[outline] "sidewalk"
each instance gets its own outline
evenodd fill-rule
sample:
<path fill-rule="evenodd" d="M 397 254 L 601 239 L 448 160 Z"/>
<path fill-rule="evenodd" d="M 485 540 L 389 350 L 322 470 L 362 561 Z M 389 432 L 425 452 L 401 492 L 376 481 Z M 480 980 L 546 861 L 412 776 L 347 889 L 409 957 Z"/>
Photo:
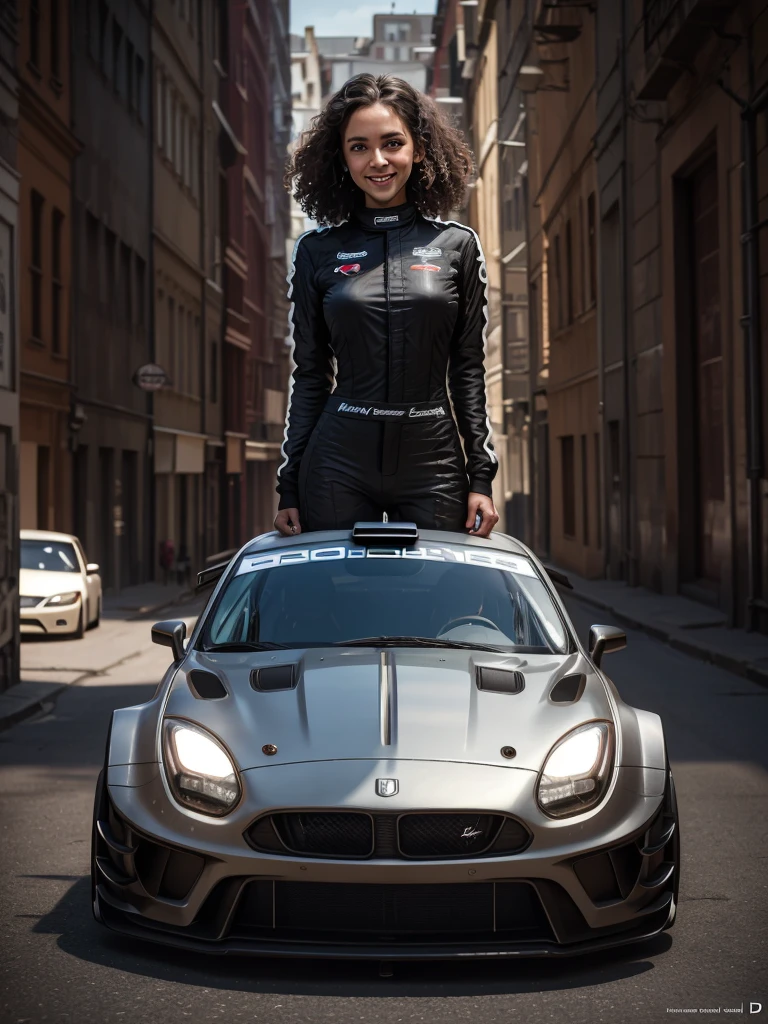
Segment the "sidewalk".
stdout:
<path fill-rule="evenodd" d="M 78 668 L 59 664 L 44 667 L 30 663 L 35 653 L 44 656 L 50 651 L 54 658 L 62 656 L 46 644 L 28 646 L 22 643 L 22 667 L 20 683 L 0 693 L 0 732 L 52 706 L 57 696 L 69 686 L 76 685 L 101 670 L 101 665 L 92 662 L 93 648 L 88 643 L 88 653 L 81 645 L 89 640 L 99 640 L 102 631 L 109 626 L 102 626 L 101 630 L 86 633 L 85 639 L 66 646 L 67 655 L 73 654 Z M 174 584 L 145 583 L 103 596 L 102 623 L 130 622 L 146 618 L 161 618 L 163 610 L 185 603 L 194 597 L 194 592 L 189 586 Z M 121 657 L 118 648 L 107 659 Z"/>
<path fill-rule="evenodd" d="M 662 595 L 641 587 L 631 587 L 620 581 L 585 579 L 568 570 L 563 570 L 575 589 L 559 588 L 563 598 L 571 597 L 605 612 L 603 618 L 606 624 L 616 623 L 640 630 L 695 658 L 712 663 L 768 687 L 768 635 L 727 628 L 725 615 L 719 611 L 680 595 Z"/>

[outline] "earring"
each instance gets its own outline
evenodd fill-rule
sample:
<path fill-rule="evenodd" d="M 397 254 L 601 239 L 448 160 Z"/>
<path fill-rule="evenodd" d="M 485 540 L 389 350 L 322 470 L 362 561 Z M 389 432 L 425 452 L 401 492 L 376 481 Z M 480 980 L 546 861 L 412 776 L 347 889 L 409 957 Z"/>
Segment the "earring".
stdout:
<path fill-rule="evenodd" d="M 343 171 L 344 173 L 348 173 L 348 166 L 344 164 L 343 165 Z"/>

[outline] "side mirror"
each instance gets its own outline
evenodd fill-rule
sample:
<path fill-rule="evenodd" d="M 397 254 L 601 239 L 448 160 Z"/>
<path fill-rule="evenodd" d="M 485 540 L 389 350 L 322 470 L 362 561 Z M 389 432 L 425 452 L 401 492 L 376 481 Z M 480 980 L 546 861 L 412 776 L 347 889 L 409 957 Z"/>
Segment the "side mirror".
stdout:
<path fill-rule="evenodd" d="M 98 563 L 87 563 L 86 568 L 86 574 L 94 574 L 99 572 L 100 567 Z"/>
<path fill-rule="evenodd" d="M 604 654 L 620 651 L 626 647 L 626 635 L 624 631 L 616 627 L 601 625 L 593 625 L 590 629 L 588 646 L 590 655 L 595 665 L 599 667 Z"/>
<path fill-rule="evenodd" d="M 169 620 L 159 622 L 153 625 L 151 631 L 151 642 L 172 648 L 174 661 L 180 661 L 185 655 L 184 642 L 186 635 L 186 623 L 182 620 Z"/>

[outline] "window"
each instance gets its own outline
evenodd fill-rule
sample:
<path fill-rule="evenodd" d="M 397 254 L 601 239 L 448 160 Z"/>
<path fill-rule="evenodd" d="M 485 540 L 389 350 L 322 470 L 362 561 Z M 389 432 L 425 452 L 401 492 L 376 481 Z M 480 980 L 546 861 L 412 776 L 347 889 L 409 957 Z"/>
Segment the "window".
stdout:
<path fill-rule="evenodd" d="M 136 307 L 136 322 L 139 326 L 143 326 L 145 322 L 145 299 L 146 277 L 146 265 L 144 260 L 137 256 L 135 257 Z"/>
<path fill-rule="evenodd" d="M 30 271 L 31 297 L 31 335 L 37 340 L 42 340 L 42 240 L 44 200 L 41 194 L 33 190 L 31 194 L 31 248 Z"/>
<path fill-rule="evenodd" d="M 164 130 L 165 119 L 164 96 L 164 81 L 162 73 L 158 70 L 156 77 L 156 121 L 155 125 L 156 139 L 156 145 L 161 150 L 163 149 L 165 133 Z"/>
<path fill-rule="evenodd" d="M 168 78 L 163 78 L 163 89 L 165 101 L 164 136 L 164 150 L 166 158 L 171 162 L 173 157 L 173 131 L 174 101 L 170 84 Z"/>
<path fill-rule="evenodd" d="M 171 385 L 175 390 L 177 387 L 176 372 L 176 324 L 175 303 L 172 297 L 168 296 L 167 303 L 168 317 L 167 321 L 168 359 L 168 371 L 171 378 Z"/>
<path fill-rule="evenodd" d="M 121 308 L 120 312 L 124 326 L 130 328 L 133 323 L 132 269 L 131 249 L 125 244 L 121 242 L 120 249 L 120 274 L 121 298 Z"/>
<path fill-rule="evenodd" d="M 52 279 L 51 288 L 52 310 L 52 325 L 51 342 L 52 352 L 61 354 L 62 350 L 62 331 L 61 327 L 62 313 L 62 242 L 64 215 L 59 209 L 54 209 L 52 217 Z"/>
<path fill-rule="evenodd" d="M 180 134 L 179 139 L 180 144 L 179 163 L 179 172 L 184 185 L 188 184 L 188 170 L 187 166 L 188 162 L 187 139 L 188 129 L 188 118 L 186 110 L 182 109 L 180 113 L 179 122 L 179 130 Z"/>
<path fill-rule="evenodd" d="M 116 253 L 117 241 L 115 233 L 108 229 L 105 229 L 105 248 L 106 298 L 109 319 L 113 319 L 115 315 L 116 261 Z"/>
<path fill-rule="evenodd" d="M 86 238 L 87 260 L 86 280 L 93 282 L 91 297 L 94 306 L 101 305 L 103 299 L 99 287 L 100 275 L 99 271 L 100 263 L 99 239 L 100 229 L 99 222 L 89 211 L 86 215 Z"/>
<path fill-rule="evenodd" d="M 40 62 L 40 0 L 30 0 L 29 7 L 29 63 L 35 70 L 39 70 Z"/>
<path fill-rule="evenodd" d="M 586 265 L 584 249 L 585 247 L 585 232 L 583 202 L 581 197 L 579 197 L 578 208 L 578 224 L 579 240 L 578 244 L 579 258 L 579 303 L 580 311 L 584 312 L 588 304 L 586 296 Z"/>
<path fill-rule="evenodd" d="M 112 80 L 115 93 L 121 95 L 121 74 L 120 70 L 121 66 L 123 33 L 117 22 L 113 18 L 112 29 Z"/>
<path fill-rule="evenodd" d="M 199 351 L 200 327 L 200 320 L 198 316 L 191 319 L 191 334 L 190 359 L 192 370 L 191 376 L 192 380 L 192 384 L 191 393 L 202 398 L 203 397 L 201 383 L 199 379 L 199 359 L 196 357 Z"/>
<path fill-rule="evenodd" d="M 582 522 L 583 544 L 587 547 L 590 542 L 589 519 L 589 500 L 587 442 L 587 434 L 581 434 L 581 465 L 582 487 Z"/>
<path fill-rule="evenodd" d="M 99 47 L 98 58 L 100 67 L 103 73 L 106 74 L 107 29 L 108 21 L 108 8 L 105 0 L 99 0 Z"/>
<path fill-rule="evenodd" d="M 571 324 L 574 318 L 573 301 L 573 257 L 572 234 L 572 226 L 571 221 L 569 218 L 566 223 L 565 245 L 566 249 L 566 303 L 567 323 Z"/>
<path fill-rule="evenodd" d="M 126 98 L 129 110 L 135 110 L 134 79 L 134 67 L 135 63 L 134 48 L 131 42 L 126 40 L 125 62 L 126 80 Z"/>
<path fill-rule="evenodd" d="M 135 109 L 139 120 L 142 124 L 144 119 L 143 110 L 144 63 L 143 59 L 137 56 L 135 59 Z"/>
<path fill-rule="evenodd" d="M 50 18 L 49 25 L 50 33 L 49 37 L 50 43 L 50 64 L 51 76 L 59 84 L 61 77 L 61 58 L 60 21 L 59 0 L 50 0 Z"/>
<path fill-rule="evenodd" d="M 561 471 L 563 532 L 566 537 L 574 538 L 576 533 L 575 524 L 575 482 L 574 459 L 574 439 L 573 435 L 561 437 Z"/>
<path fill-rule="evenodd" d="M 215 340 L 211 340 L 210 359 L 209 392 L 210 401 L 217 404 L 218 398 L 218 344 Z"/>
<path fill-rule="evenodd" d="M 560 238 L 559 234 L 555 236 L 553 249 L 554 251 L 551 297 L 550 306 L 552 321 L 557 330 L 562 326 L 562 284 L 561 269 L 560 246 Z"/>
<path fill-rule="evenodd" d="M 596 217 L 595 194 L 594 192 L 589 195 L 587 203 L 587 219 L 589 282 L 589 300 L 590 304 L 596 303 L 597 297 L 597 278 L 596 255 Z"/>
<path fill-rule="evenodd" d="M 600 436 L 598 432 L 593 435 L 594 463 L 595 471 L 594 475 L 595 491 L 596 527 L 596 545 L 599 550 L 602 546 L 601 513 L 601 480 L 602 476 L 600 452 Z"/>

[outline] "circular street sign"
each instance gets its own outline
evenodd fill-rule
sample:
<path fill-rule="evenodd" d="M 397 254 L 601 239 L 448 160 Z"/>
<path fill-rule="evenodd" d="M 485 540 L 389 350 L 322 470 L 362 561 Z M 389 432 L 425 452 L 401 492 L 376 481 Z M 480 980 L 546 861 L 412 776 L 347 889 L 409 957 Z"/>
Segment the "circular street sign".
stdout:
<path fill-rule="evenodd" d="M 163 368 L 159 364 L 151 363 L 142 366 L 136 370 L 133 376 L 133 382 L 141 389 L 147 391 L 158 391 L 171 382 Z"/>

